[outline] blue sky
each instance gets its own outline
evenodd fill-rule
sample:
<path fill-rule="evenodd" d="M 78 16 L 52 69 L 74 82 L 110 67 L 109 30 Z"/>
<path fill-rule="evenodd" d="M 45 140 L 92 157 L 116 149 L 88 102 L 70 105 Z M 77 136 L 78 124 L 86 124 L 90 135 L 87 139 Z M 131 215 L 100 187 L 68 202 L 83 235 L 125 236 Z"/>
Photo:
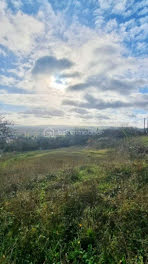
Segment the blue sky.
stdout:
<path fill-rule="evenodd" d="M 142 126 L 144 117 L 148 116 L 148 0 L 43 0 L 0 0 L 0 7 L 0 101 L 0 112 L 15 123 L 25 125 L 48 125 L 52 124 L 87 125 L 133 125 Z"/>

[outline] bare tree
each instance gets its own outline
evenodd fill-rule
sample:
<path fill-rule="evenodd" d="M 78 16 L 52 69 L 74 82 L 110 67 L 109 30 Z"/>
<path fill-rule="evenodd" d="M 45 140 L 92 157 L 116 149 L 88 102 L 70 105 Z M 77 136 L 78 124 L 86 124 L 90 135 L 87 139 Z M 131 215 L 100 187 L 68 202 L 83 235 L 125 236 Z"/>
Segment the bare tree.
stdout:
<path fill-rule="evenodd" d="M 5 117 L 4 118 L 1 114 L 0 117 L 0 149 L 1 151 L 4 147 L 4 146 L 9 138 L 11 138 L 12 132 L 12 131 L 11 127 L 12 123 L 6 120 Z"/>

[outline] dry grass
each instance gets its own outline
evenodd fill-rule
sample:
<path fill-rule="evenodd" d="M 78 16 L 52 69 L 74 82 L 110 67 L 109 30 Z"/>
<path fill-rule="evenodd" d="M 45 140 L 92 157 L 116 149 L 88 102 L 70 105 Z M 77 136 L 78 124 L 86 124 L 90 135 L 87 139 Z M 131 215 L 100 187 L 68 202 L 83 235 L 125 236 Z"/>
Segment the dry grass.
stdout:
<path fill-rule="evenodd" d="M 5 156 L 1 158 L 0 163 L 0 198 L 6 193 L 7 194 L 22 188 L 38 177 L 43 177 L 48 174 L 55 173 L 60 170 L 66 170 L 64 169 L 79 167 L 83 165 L 94 164 L 98 163 L 107 154 L 107 150 L 103 150 L 96 151 L 89 149 L 70 147 L 70 148 L 46 151 L 40 151 L 28 152 L 24 154 L 10 154 Z"/>

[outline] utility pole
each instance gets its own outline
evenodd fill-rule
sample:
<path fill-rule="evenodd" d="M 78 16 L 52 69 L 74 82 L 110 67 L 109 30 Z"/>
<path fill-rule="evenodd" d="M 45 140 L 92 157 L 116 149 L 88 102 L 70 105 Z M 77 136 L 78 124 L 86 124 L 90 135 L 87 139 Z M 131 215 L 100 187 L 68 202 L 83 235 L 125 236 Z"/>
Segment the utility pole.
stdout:
<path fill-rule="evenodd" d="M 146 123 L 146 118 L 144 118 L 144 135 L 146 131 L 146 125 L 145 127 Z"/>
<path fill-rule="evenodd" d="M 144 118 L 144 134 L 147 134 L 148 136 L 148 118 Z"/>

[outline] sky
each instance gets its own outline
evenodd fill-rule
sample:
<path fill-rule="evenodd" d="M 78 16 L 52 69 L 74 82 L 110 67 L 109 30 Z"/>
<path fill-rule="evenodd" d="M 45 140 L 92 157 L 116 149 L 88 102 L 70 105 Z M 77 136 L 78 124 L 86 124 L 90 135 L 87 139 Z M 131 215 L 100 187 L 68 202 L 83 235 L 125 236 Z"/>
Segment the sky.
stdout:
<path fill-rule="evenodd" d="M 88 125 L 95 126 L 143 126 L 143 118 L 148 116 L 148 0 L 51 0 L 0 0 L 0 113 L 15 124 L 20 125 L 61 125 L 84 126 Z"/>

